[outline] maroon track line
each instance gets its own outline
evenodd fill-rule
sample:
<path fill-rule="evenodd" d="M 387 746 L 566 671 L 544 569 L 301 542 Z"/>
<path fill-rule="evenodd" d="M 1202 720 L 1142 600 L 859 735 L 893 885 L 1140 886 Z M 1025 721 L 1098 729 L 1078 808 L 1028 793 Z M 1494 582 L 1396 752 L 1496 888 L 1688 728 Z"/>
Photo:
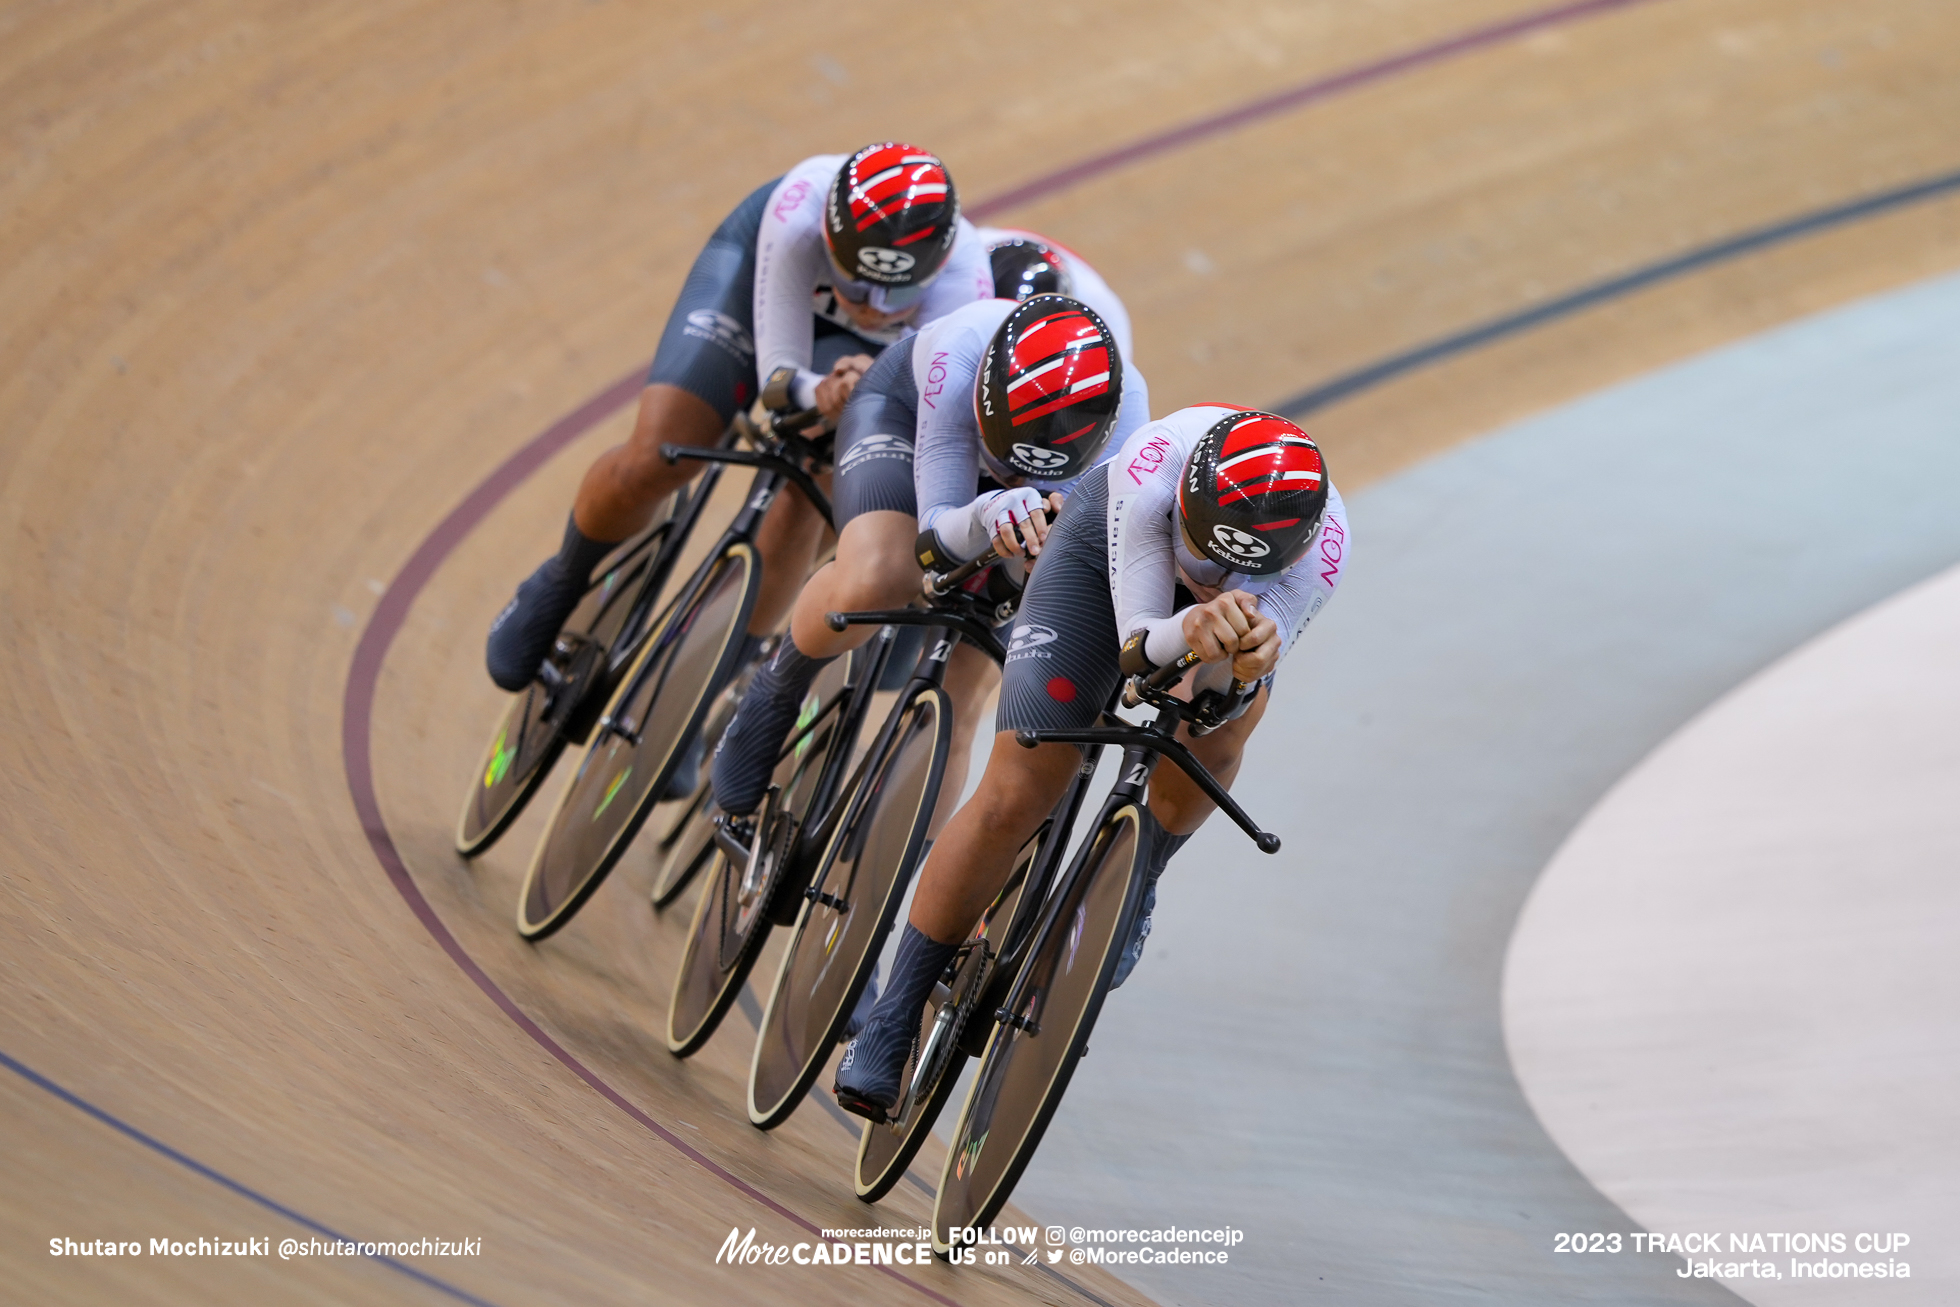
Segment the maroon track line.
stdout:
<path fill-rule="evenodd" d="M 1533 32 L 1597 14 L 1649 2 L 1645 0 L 1582 0 L 1518 16 L 1306 83 L 1084 159 L 974 204 L 967 214 L 976 219 L 1047 196 L 1123 166 L 1361 86 Z"/>
<path fill-rule="evenodd" d="M 820 1228 L 724 1168 L 626 1099 L 543 1030 L 496 984 L 451 933 L 415 883 L 389 833 L 374 788 L 371 753 L 372 711 L 382 665 L 412 606 L 445 559 L 493 508 L 564 447 L 630 401 L 642 387 L 638 369 L 617 379 L 522 446 L 479 484 L 425 537 L 382 594 L 354 652 L 344 690 L 342 743 L 345 772 L 354 806 L 375 856 L 417 919 L 460 969 L 530 1038 L 587 1085 L 656 1136 L 726 1184 L 815 1236 Z M 1357 87 L 1527 33 L 1649 0 L 1581 0 L 1513 18 L 1296 87 L 1078 162 L 975 204 L 968 213 L 977 218 L 1054 193 L 1122 166 Z M 886 1266 L 875 1268 L 947 1307 L 958 1306 L 950 1299 Z"/>
<path fill-rule="evenodd" d="M 586 1084 L 670 1146 L 736 1190 L 815 1236 L 821 1229 L 726 1169 L 633 1104 L 568 1051 L 523 1011 L 463 948 L 419 889 L 402 860 L 380 811 L 373 781 L 370 741 L 372 710 L 381 666 L 413 603 L 441 563 L 493 507 L 559 449 L 624 404 L 638 388 L 638 373 L 616 382 L 526 444 L 492 473 L 427 536 L 385 591 L 355 651 L 344 695 L 342 740 L 345 768 L 354 803 L 371 847 L 391 881 L 423 926 L 462 971 L 529 1037 Z M 876 1268 L 946 1307 L 959 1307 L 952 1300 L 886 1266 Z"/>

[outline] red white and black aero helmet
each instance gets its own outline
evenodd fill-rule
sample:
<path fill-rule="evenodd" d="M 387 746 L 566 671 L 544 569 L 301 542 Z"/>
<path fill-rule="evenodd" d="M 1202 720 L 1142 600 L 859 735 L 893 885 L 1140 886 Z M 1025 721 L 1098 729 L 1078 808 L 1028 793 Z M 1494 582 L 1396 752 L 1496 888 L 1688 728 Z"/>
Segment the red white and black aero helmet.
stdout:
<path fill-rule="evenodd" d="M 1188 459 L 1178 493 L 1178 508 L 1190 543 L 1212 561 L 1239 573 L 1270 574 L 1280 572 L 1304 555 L 1321 520 L 1329 493 L 1323 457 L 1316 443 L 1300 427 L 1274 414 L 1239 410 L 1222 418 L 1208 430 Z"/>
<path fill-rule="evenodd" d="M 899 288 L 923 287 L 944 265 L 955 240 L 959 208 L 955 187 L 943 163 L 935 156 L 910 144 L 887 142 L 864 146 L 849 158 L 833 179 L 826 200 L 823 229 L 828 251 L 837 268 L 850 279 L 891 292 Z"/>
<path fill-rule="evenodd" d="M 1041 241 L 1025 237 L 1016 237 L 991 246 L 989 256 L 996 298 L 1020 301 L 1037 294 L 1072 295 L 1072 281 L 1064 261 L 1058 252 Z"/>
<path fill-rule="evenodd" d="M 994 461 L 1018 473 L 1048 482 L 1066 481 L 1095 465 L 1113 430 L 1121 399 L 1122 361 L 1105 324 L 1087 305 L 1060 295 L 1037 295 L 1017 305 L 993 335 L 976 376 L 974 406 L 986 450 Z"/>

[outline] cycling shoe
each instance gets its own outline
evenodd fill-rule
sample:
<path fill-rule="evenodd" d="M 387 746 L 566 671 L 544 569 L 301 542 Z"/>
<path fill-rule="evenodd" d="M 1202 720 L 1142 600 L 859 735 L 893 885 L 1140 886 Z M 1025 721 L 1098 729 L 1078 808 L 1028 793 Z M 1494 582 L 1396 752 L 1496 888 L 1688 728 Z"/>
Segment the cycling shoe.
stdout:
<path fill-rule="evenodd" d="M 864 989 L 846 1025 L 843 1035 L 845 1040 L 855 1039 L 864 1028 L 875 1005 L 879 991 L 879 971 L 875 962 L 872 972 L 867 979 Z"/>
<path fill-rule="evenodd" d="M 839 1105 L 849 1112 L 880 1123 L 886 1121 L 897 1102 L 902 1075 L 916 1037 L 916 1020 L 906 1023 L 894 1018 L 880 1019 L 874 1016 L 847 1046 L 838 1068 L 834 1089 Z"/>
<path fill-rule="evenodd" d="M 511 693 L 521 690 L 534 678 L 569 615 L 576 607 L 583 594 L 582 578 L 570 577 L 558 556 L 547 560 L 519 586 L 516 595 L 492 623 L 487 641 L 486 662 L 491 679 L 500 688 Z"/>

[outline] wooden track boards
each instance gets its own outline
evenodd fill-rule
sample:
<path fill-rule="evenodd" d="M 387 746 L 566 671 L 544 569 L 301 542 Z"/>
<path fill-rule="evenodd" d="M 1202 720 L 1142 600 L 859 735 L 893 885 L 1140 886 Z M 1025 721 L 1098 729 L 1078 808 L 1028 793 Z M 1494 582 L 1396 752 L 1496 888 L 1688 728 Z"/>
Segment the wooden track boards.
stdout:
<path fill-rule="evenodd" d="M 309 1216 L 367 1238 L 481 1235 L 486 1255 L 426 1267 L 493 1301 L 692 1301 L 729 1283 L 708 1262 L 730 1225 L 793 1228 L 648 1134 L 543 1053 L 440 953 L 378 868 L 346 796 L 339 713 L 350 651 L 381 587 L 445 511 L 518 444 L 645 355 L 704 232 L 759 179 L 805 155 L 897 133 L 942 150 L 970 201 L 1149 132 L 1520 12 L 1479 1 L 1372 5 L 1044 6 L 903 24 L 857 8 L 735 6 L 655 17 L 632 5 L 458 6 L 18 5 L 0 15 L 0 625 L 0 767 L 7 779 L 0 1050 L 185 1153 Z M 1960 16 L 1949 4 L 1651 0 L 1418 70 L 1131 167 L 1001 216 L 1081 247 L 1129 301 L 1158 411 L 1204 397 L 1269 402 L 1367 359 L 1749 226 L 1954 166 Z M 416 609 L 383 674 L 373 746 L 386 815 L 441 916 L 532 1017 L 660 1121 L 686 1121 L 721 1164 L 820 1225 L 854 1220 L 846 1135 L 815 1109 L 767 1140 L 741 1122 L 736 1030 L 684 1067 L 657 1051 L 673 925 L 650 925 L 630 867 L 561 939 L 531 951 L 507 927 L 527 824 L 475 875 L 443 854 L 456 799 L 496 699 L 479 668 L 484 623 L 554 536 L 579 470 L 617 423 L 555 461 L 463 546 Z M 1498 421 L 1808 309 L 1960 264 L 1960 205 L 1937 201 L 1696 276 L 1417 375 L 1318 419 L 1348 488 Z M 105 1300 L 133 1283 L 151 1300 L 417 1300 L 432 1290 L 372 1264 L 67 1264 L 40 1240 L 282 1228 L 276 1219 L 13 1077 L 3 1077 L 10 1199 L 0 1271 L 40 1302 Z M 965 1303 L 1056 1292 L 1039 1282 L 931 1268 L 920 1278 Z M 892 1282 L 806 1276 L 776 1284 L 801 1300 L 920 1297 Z M 1019 52 L 1039 36 L 1093 55 L 1065 72 Z"/>

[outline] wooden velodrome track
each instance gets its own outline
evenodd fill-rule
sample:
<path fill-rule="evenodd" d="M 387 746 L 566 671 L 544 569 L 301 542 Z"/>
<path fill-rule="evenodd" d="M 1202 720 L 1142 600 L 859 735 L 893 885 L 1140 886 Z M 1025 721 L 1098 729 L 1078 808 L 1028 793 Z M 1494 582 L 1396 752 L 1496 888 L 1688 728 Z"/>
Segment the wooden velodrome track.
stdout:
<path fill-rule="evenodd" d="M 814 1104 L 768 1138 L 741 1118 L 742 1022 L 683 1065 L 657 1039 L 679 923 L 645 910 L 643 868 L 629 862 L 568 932 L 533 950 L 508 925 L 532 819 L 472 873 L 446 851 L 453 812 L 498 699 L 480 670 L 485 622 L 554 537 L 579 470 L 623 425 L 604 404 L 554 456 L 432 555 L 417 548 L 516 451 L 643 361 L 694 249 L 736 197 L 798 157 L 898 134 L 945 155 L 971 207 L 1086 159 L 1308 85 L 1319 90 L 1207 134 L 1066 175 L 987 215 L 1049 232 L 1089 255 L 1129 303 L 1158 412 L 1204 397 L 1273 405 L 1375 362 L 1701 249 L 1706 261 L 1387 379 L 1314 414 L 1340 484 L 1351 489 L 1509 418 L 1804 312 L 1960 265 L 1960 10 L 1939 1 L 1632 0 L 1539 10 L 1520 0 L 1301 5 L 1045 5 L 948 17 L 843 6 L 728 6 L 655 15 L 624 4 L 260 6 L 11 4 L 0 12 L 0 413 L 5 884 L 0 1280 L 17 1301 L 695 1301 L 714 1293 L 814 1301 L 1136 1301 L 1104 1273 L 926 1267 L 896 1275 L 716 1269 L 713 1251 L 733 1225 L 777 1241 L 867 1220 L 845 1180 L 851 1137 Z M 53 1259 L 47 1239 L 303 1236 L 323 1228 L 363 1239 L 481 1238 L 482 1255 L 459 1259 Z M 923 1219 L 925 1196 L 904 1186 L 881 1209 L 892 1225 Z M 1719 258 L 1725 240 L 1787 226 L 1782 238 Z"/>

